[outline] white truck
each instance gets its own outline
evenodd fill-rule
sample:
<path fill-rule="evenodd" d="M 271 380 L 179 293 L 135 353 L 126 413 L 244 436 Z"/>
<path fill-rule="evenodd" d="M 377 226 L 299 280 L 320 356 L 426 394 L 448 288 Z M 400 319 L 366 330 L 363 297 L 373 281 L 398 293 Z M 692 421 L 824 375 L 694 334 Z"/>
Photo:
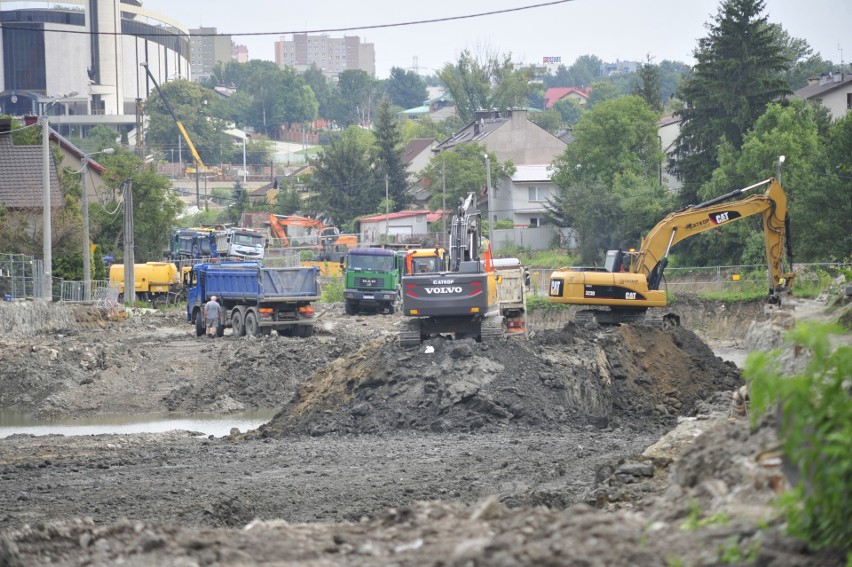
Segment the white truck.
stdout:
<path fill-rule="evenodd" d="M 496 277 L 497 298 L 501 314 L 505 317 L 506 325 L 506 332 L 508 336 L 519 335 L 527 336 L 526 299 L 526 293 L 530 284 L 529 271 L 521 265 L 520 259 L 514 258 L 501 258 L 493 260 Z"/>
<path fill-rule="evenodd" d="M 218 257 L 234 259 L 238 258 L 255 261 L 261 261 L 264 257 L 266 242 L 266 238 L 263 232 L 257 230 L 246 228 L 229 228 L 215 231 L 216 245 L 216 250 Z"/>

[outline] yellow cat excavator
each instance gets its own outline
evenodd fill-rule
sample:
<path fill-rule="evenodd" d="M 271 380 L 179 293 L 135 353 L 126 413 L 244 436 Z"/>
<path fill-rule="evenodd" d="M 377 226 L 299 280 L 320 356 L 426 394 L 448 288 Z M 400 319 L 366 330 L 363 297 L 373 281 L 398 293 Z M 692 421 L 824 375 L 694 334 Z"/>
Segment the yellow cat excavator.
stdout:
<path fill-rule="evenodd" d="M 575 322 L 593 321 L 603 324 L 616 324 L 630 322 L 644 322 L 662 326 L 666 321 L 660 317 L 646 319 L 647 309 L 653 307 L 665 307 L 667 303 L 666 292 L 660 289 L 670 250 L 677 243 L 692 236 L 753 215 L 762 214 L 768 269 L 768 303 L 780 304 L 779 293 L 789 289 L 795 276 L 791 273 L 784 273 L 782 267 L 785 247 L 789 266 L 792 271 L 792 255 L 786 194 L 778 181 L 772 178 L 729 193 L 697 205 L 690 206 L 670 214 L 656 225 L 644 239 L 639 252 L 616 250 L 608 250 L 604 268 L 563 268 L 552 273 L 549 282 L 549 302 L 591 306 L 593 308 L 577 312 Z M 748 191 L 765 185 L 769 185 L 764 195 L 754 195 L 740 200 L 730 201 Z"/>

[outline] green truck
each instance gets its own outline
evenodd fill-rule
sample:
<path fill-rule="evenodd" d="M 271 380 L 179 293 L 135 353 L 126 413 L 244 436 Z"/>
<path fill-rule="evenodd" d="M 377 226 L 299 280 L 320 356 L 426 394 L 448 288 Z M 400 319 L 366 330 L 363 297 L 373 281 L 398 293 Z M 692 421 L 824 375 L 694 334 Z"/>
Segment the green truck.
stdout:
<path fill-rule="evenodd" d="M 351 248 L 343 259 L 345 313 L 351 315 L 364 311 L 395 313 L 397 303 L 399 299 L 400 260 L 397 254 L 392 250 L 380 248 Z"/>

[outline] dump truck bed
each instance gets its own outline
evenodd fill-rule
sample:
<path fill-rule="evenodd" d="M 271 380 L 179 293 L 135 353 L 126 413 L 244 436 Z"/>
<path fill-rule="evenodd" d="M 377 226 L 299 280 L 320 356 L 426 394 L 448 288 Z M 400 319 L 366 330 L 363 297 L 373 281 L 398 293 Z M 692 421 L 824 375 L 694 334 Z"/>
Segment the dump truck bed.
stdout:
<path fill-rule="evenodd" d="M 207 296 L 215 295 L 224 300 L 269 302 L 301 300 L 308 301 L 319 301 L 321 293 L 317 278 L 319 270 L 313 267 L 265 268 L 248 265 L 242 266 L 223 266 L 216 267 L 211 266 L 205 271 Z"/>

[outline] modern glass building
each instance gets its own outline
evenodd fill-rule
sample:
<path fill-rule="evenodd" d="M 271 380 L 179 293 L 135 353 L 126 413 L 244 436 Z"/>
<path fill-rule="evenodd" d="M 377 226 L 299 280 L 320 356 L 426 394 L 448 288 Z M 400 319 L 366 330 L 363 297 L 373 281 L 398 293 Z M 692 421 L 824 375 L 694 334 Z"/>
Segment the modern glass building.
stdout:
<path fill-rule="evenodd" d="M 140 0 L 51 0 L 15 1 L 1 0 L 0 8 L 0 113 L 18 116 L 48 114 L 52 127 L 65 134 L 72 132 L 85 135 L 88 129 L 99 124 L 110 125 L 119 131 L 134 129 L 137 123 L 137 102 L 146 99 L 155 88 L 140 64 L 146 62 L 160 84 L 179 77 L 191 79 L 189 30 L 180 24 L 144 8 Z"/>

